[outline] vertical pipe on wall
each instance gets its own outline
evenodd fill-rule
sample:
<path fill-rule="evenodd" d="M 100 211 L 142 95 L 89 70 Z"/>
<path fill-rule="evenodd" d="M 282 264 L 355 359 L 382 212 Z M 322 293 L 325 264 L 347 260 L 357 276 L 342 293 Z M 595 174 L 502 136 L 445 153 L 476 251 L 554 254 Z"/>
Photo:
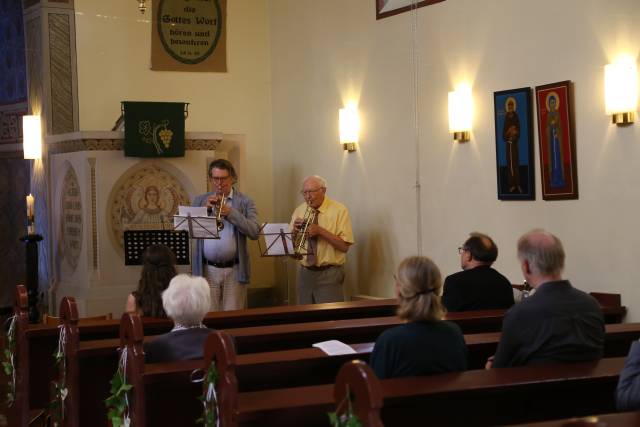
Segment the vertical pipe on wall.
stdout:
<path fill-rule="evenodd" d="M 416 211 L 416 234 L 417 254 L 422 256 L 422 220 L 421 197 L 420 150 L 420 140 L 419 113 L 420 109 L 419 100 L 420 67 L 417 34 L 418 25 L 417 18 L 417 11 L 418 9 L 417 0 L 412 0 L 411 3 L 411 56 L 412 87 L 413 97 L 413 116 L 416 169 L 415 170 Z"/>

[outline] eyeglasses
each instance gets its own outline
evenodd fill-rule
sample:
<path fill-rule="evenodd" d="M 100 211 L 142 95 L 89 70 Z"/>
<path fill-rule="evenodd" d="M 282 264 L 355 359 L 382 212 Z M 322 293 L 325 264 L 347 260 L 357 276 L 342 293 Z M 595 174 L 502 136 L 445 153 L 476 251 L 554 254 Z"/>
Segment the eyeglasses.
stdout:
<path fill-rule="evenodd" d="M 211 180 L 215 182 L 220 182 L 227 181 L 230 177 L 230 175 L 228 175 L 224 177 L 211 177 Z"/>
<path fill-rule="evenodd" d="M 466 251 L 467 251 L 469 250 L 465 247 L 463 246 L 456 248 L 458 249 L 458 253 L 461 254 Z"/>
<path fill-rule="evenodd" d="M 319 187 L 319 188 L 311 190 L 304 190 L 300 191 L 300 194 L 304 196 L 306 196 L 317 192 L 321 190 L 324 187 Z"/>

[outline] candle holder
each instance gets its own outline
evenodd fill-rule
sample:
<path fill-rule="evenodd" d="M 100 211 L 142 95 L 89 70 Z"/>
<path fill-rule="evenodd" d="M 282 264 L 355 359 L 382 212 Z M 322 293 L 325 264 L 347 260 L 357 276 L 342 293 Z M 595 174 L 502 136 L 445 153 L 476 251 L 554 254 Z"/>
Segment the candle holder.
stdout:
<path fill-rule="evenodd" d="M 29 215 L 28 214 L 27 229 L 27 233 L 29 236 L 34 235 L 36 235 L 35 228 L 35 219 L 33 214 Z"/>
<path fill-rule="evenodd" d="M 26 283 L 28 298 L 28 317 L 30 323 L 40 323 L 40 314 L 38 308 L 38 242 L 44 240 L 42 236 L 34 233 L 30 233 L 26 236 L 22 236 L 19 240 L 26 243 Z M 32 223 L 30 227 L 34 227 Z"/>

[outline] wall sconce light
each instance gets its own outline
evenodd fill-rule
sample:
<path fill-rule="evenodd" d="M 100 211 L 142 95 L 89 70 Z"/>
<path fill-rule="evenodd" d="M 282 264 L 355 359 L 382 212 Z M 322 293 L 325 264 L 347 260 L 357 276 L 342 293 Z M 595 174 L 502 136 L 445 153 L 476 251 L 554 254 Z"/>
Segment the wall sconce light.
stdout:
<path fill-rule="evenodd" d="M 23 143 L 24 159 L 42 159 L 42 141 L 41 120 L 40 116 L 34 115 L 23 115 Z"/>
<path fill-rule="evenodd" d="M 458 87 L 455 91 L 449 92 L 448 96 L 449 118 L 449 132 L 453 134 L 454 141 L 462 142 L 470 141 L 470 134 L 472 126 L 473 107 L 471 87 L 467 85 Z"/>
<path fill-rule="evenodd" d="M 343 149 L 349 152 L 356 151 L 357 145 L 359 138 L 359 124 L 358 111 L 355 106 L 349 106 L 339 110 L 339 120 L 340 142 L 343 146 Z"/>
<path fill-rule="evenodd" d="M 144 14 L 147 8 L 146 4 L 146 0 L 137 0 L 138 4 L 138 8 L 141 14 Z"/>
<path fill-rule="evenodd" d="M 619 61 L 605 66 L 605 106 L 606 114 L 612 116 L 612 123 L 619 125 L 628 125 L 634 122 L 635 118 L 635 111 L 637 110 L 638 88 L 637 67 L 634 59 L 628 59 Z"/>

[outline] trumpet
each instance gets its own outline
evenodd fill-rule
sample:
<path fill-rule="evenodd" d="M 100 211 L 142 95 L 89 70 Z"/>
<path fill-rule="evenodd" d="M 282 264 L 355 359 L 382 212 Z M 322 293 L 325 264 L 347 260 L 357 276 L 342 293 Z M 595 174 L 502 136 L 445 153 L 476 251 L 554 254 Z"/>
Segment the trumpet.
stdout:
<path fill-rule="evenodd" d="M 225 200 L 225 196 L 224 193 L 221 193 L 222 196 L 220 200 L 216 204 L 218 205 L 218 209 L 216 215 L 215 214 L 216 224 L 218 232 L 222 231 L 224 228 L 224 224 L 222 216 L 222 208 L 224 204 Z M 207 213 L 210 217 L 211 216 L 213 212 L 213 208 L 209 206 L 207 209 Z"/>
<path fill-rule="evenodd" d="M 294 239 L 294 250 L 296 254 L 300 254 L 304 252 L 307 248 L 308 236 L 307 231 L 310 224 L 314 223 L 317 214 L 316 210 L 309 206 L 306 207 L 305 213 L 303 217 L 302 222 L 298 228 L 297 233 Z"/>

